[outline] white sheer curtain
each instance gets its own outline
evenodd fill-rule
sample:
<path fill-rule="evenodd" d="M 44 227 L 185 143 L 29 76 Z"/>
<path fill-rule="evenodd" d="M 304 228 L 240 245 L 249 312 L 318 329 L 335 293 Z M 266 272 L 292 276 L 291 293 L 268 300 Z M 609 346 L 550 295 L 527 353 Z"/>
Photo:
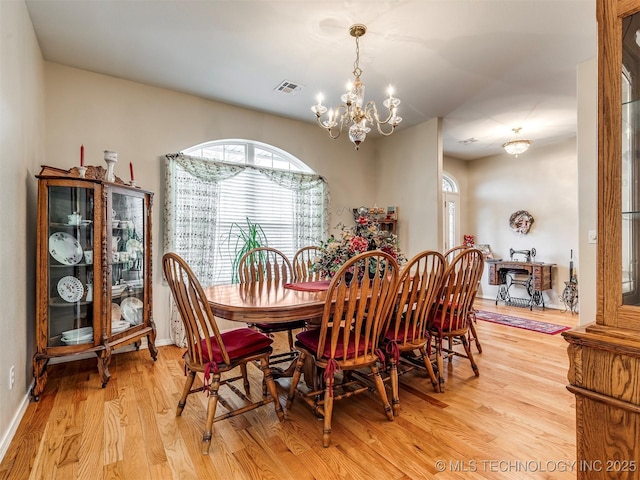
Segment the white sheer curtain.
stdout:
<path fill-rule="evenodd" d="M 328 236 L 328 212 L 329 196 L 325 179 L 318 174 L 264 168 L 248 164 L 227 163 L 177 153 L 166 155 L 165 198 L 164 209 L 165 221 L 164 252 L 174 251 L 186 260 L 202 284 L 206 286 L 214 284 L 219 273 L 216 263 L 221 261 L 219 250 L 222 237 L 227 234 L 226 228 L 220 233 L 218 225 L 221 190 L 224 182 L 250 169 L 291 192 L 293 217 L 287 227 L 293 230 L 293 247 L 298 248 L 312 244 L 318 244 Z M 182 325 L 176 310 L 172 304 L 171 333 L 175 344 L 182 345 L 184 340 Z M 273 209 L 279 208 L 278 199 L 274 199 Z M 239 217 L 238 222 L 245 220 Z"/>

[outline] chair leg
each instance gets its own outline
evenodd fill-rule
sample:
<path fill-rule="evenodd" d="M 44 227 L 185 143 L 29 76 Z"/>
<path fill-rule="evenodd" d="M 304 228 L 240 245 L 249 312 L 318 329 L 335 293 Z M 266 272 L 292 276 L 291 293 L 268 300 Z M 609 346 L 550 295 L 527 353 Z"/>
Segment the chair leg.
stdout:
<path fill-rule="evenodd" d="M 439 390 L 442 394 L 444 391 L 444 378 L 443 374 L 444 368 L 443 363 L 444 365 L 443 354 L 442 339 L 438 339 L 437 343 L 436 354 L 436 361 L 438 373 L 438 380 Z"/>
<path fill-rule="evenodd" d="M 178 403 L 178 406 L 176 412 L 176 416 L 180 416 L 182 413 L 186 405 L 186 401 L 193 384 L 196 376 L 196 372 L 190 370 L 187 375 L 187 378 L 184 385 L 182 395 Z"/>
<path fill-rule="evenodd" d="M 469 323 L 469 328 L 477 349 L 480 354 L 482 353 L 482 348 L 479 340 L 478 337 L 475 326 L 475 313 L 473 313 L 471 319 Z"/>
<path fill-rule="evenodd" d="M 264 377 L 264 381 L 271 395 L 273 400 L 276 413 L 280 421 L 284 421 L 284 414 L 282 406 L 280 402 L 275 383 L 269 365 L 268 357 L 262 357 L 260 360 L 261 364 L 261 368 L 263 372 Z"/>
<path fill-rule="evenodd" d="M 378 368 L 374 363 L 370 367 L 375 383 L 377 391 L 382 401 L 385 412 L 389 421 L 393 421 L 394 415 L 391 406 L 389 402 L 384 384 Z"/>
<path fill-rule="evenodd" d="M 471 364 L 471 366 L 473 370 L 476 377 L 479 376 L 479 371 L 472 354 L 470 345 L 465 336 L 463 335 L 460 337 L 464 347 L 465 351 L 466 354 Z"/>
<path fill-rule="evenodd" d="M 423 359 L 425 367 L 428 373 L 433 387 L 435 392 L 440 392 L 438 380 L 433 369 L 431 362 L 431 360 L 428 355 L 425 346 L 423 346 L 419 349 Z"/>
<path fill-rule="evenodd" d="M 240 365 L 241 374 L 243 379 L 243 384 L 245 393 L 249 396 L 250 390 L 250 384 L 248 378 L 247 372 L 247 368 L 246 364 L 241 364 L 243 365 Z"/>
<path fill-rule="evenodd" d="M 390 375 L 392 395 L 392 407 L 394 416 L 398 416 L 400 412 L 399 390 L 398 379 L 398 367 L 397 363 L 394 358 L 389 359 L 390 365 Z"/>
<path fill-rule="evenodd" d="M 333 405 L 333 400 L 332 383 L 328 382 L 325 388 L 324 401 L 324 410 L 323 433 L 323 447 L 329 447 L 331 438 L 331 425 Z"/>
<path fill-rule="evenodd" d="M 209 390 L 209 396 L 207 410 L 207 418 L 205 426 L 205 430 L 203 435 L 202 450 L 201 454 L 208 455 L 212 437 L 212 431 L 218 399 L 218 392 L 220 385 L 220 373 L 213 373 L 212 380 Z"/>
<path fill-rule="evenodd" d="M 301 376 L 305 358 L 307 354 L 301 351 L 297 358 L 296 365 L 291 381 L 289 392 L 286 405 L 287 410 L 291 409 L 295 397 L 297 386 L 299 382 Z"/>
<path fill-rule="evenodd" d="M 293 349 L 293 334 L 292 329 L 289 329 L 288 331 L 287 329 L 289 348 L 291 352 Z"/>

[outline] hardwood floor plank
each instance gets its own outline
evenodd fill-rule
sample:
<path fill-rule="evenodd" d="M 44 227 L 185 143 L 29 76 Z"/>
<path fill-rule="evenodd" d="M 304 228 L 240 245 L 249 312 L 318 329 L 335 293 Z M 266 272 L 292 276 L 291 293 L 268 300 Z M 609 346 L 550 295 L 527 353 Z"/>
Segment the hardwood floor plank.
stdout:
<path fill-rule="evenodd" d="M 281 424 L 271 405 L 214 424 L 210 455 L 200 454 L 207 399 L 206 393 L 190 395 L 182 416 L 175 417 L 176 407 L 185 380 L 181 357 L 184 350 L 173 346 L 160 347 L 157 362 L 152 362 L 146 349 L 113 355 L 110 367 L 112 378 L 103 390 L 94 358 L 48 366 L 49 380 L 39 402 L 30 404 L 0 466 L 0 479 L 32 478 L 165 480 L 170 479 L 304 479 L 466 479 L 562 480 L 575 478 L 575 472 L 548 469 L 575 460 L 575 398 L 566 390 L 568 362 L 565 342 L 560 335 L 548 335 L 478 320 L 476 329 L 484 351 L 479 355 L 471 345 L 481 375 L 476 378 L 464 357 L 445 362 L 446 392 L 435 393 L 426 374 L 418 369 L 400 376 L 401 415 L 389 423 L 377 396 L 369 393 L 335 403 L 331 447 L 322 449 L 322 424 L 298 398 Z M 568 312 L 496 306 L 493 301 L 479 300 L 476 305 L 479 309 L 574 327 L 579 319 Z M 250 367 L 251 395 L 260 397 L 262 390 L 260 372 Z M 286 336 L 276 336 L 276 346 L 286 346 Z M 280 391 L 283 405 L 287 393 Z"/>

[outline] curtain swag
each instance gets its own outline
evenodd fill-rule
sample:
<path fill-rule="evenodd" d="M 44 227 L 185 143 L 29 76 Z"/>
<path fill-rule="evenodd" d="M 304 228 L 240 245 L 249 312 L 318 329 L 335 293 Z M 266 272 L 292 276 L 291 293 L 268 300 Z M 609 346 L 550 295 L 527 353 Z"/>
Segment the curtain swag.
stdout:
<path fill-rule="evenodd" d="M 298 191 L 310 189 L 327 182 L 321 175 L 302 172 L 298 172 L 261 167 L 253 165 L 241 164 L 231 164 L 177 153 L 165 155 L 169 160 L 173 160 L 186 171 L 195 177 L 201 180 L 211 182 L 218 182 L 232 177 L 240 173 L 246 169 L 252 169 L 257 171 L 278 185 L 291 190 Z"/>

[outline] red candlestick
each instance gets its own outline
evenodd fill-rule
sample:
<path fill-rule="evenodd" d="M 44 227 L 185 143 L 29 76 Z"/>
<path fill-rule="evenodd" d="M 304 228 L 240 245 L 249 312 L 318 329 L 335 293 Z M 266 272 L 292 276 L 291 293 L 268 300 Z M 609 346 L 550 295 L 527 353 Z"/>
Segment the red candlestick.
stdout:
<path fill-rule="evenodd" d="M 84 166 L 84 145 L 82 144 L 80 148 L 80 166 Z"/>
<path fill-rule="evenodd" d="M 132 162 L 130 162 L 130 173 L 131 181 L 134 181 L 134 172 Z"/>

